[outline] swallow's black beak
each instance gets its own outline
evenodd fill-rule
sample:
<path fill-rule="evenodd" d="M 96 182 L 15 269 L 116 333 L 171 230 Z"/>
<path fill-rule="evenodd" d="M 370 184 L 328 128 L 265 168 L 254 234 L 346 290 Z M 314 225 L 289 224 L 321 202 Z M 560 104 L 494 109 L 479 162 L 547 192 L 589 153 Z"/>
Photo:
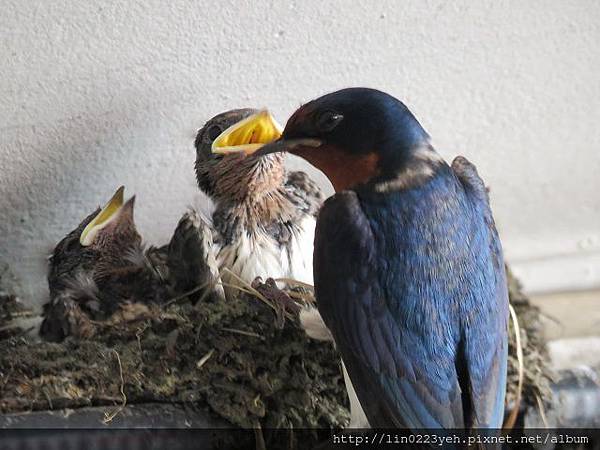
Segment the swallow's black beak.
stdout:
<path fill-rule="evenodd" d="M 293 150 L 299 147 L 310 147 L 315 148 L 322 145 L 322 141 L 314 138 L 297 138 L 287 139 L 283 136 L 278 139 L 267 144 L 255 151 L 252 155 L 258 157 L 278 152 L 293 152 Z"/>

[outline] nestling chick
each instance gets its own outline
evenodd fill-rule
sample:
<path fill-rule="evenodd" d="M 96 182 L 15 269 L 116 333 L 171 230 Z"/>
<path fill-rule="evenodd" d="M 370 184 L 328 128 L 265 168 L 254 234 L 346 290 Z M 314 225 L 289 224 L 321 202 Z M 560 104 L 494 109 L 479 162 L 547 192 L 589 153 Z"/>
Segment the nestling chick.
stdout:
<path fill-rule="evenodd" d="M 206 248 L 212 247 L 212 236 L 192 210 L 182 217 L 169 245 L 158 248 L 152 247 L 145 249 L 133 218 L 135 196 L 123 203 L 123 187 L 121 187 L 103 209 L 98 209 L 90 215 L 74 230 L 58 243 L 49 261 L 48 281 L 51 300 L 45 305 L 40 335 L 47 340 L 60 341 L 70 335 L 83 338 L 91 336 L 96 332 L 92 322 L 107 320 L 118 311 L 130 310 L 133 314 L 146 310 L 145 305 L 161 303 L 176 295 L 198 286 L 206 286 L 209 294 L 222 297 L 222 286 L 216 286 L 216 265 L 203 257 Z"/>
<path fill-rule="evenodd" d="M 90 321 L 105 320 L 126 303 L 145 303 L 156 302 L 167 294 L 166 283 L 150 264 L 145 263 L 144 250 L 141 237 L 136 229 L 133 216 L 135 196 L 123 204 L 123 187 L 121 187 L 103 209 L 98 209 L 84 219 L 79 226 L 59 242 L 49 260 L 48 282 L 51 300 L 44 307 L 44 320 L 39 334 L 46 340 L 59 341 L 69 335 L 88 337 L 95 333 Z"/>
<path fill-rule="evenodd" d="M 254 109 L 238 109 L 219 114 L 208 121 L 199 131 L 196 138 L 196 174 L 199 187 L 216 204 L 212 217 L 217 264 L 222 269 L 227 268 L 250 284 L 256 277 L 291 278 L 312 284 L 312 262 L 314 231 L 317 212 L 323 200 L 322 192 L 316 183 L 304 172 L 286 172 L 283 154 L 271 154 L 261 158 L 246 158 L 240 154 L 229 154 L 226 147 L 217 144 L 223 142 L 232 147 L 259 146 L 279 136 L 280 129 L 271 116 Z M 222 272 L 223 281 L 230 283 L 237 281 Z"/>

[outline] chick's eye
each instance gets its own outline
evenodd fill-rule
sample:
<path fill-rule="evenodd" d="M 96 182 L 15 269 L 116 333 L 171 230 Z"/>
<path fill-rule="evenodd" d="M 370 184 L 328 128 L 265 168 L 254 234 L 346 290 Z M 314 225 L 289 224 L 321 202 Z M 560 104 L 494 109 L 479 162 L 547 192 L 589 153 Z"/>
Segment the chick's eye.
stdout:
<path fill-rule="evenodd" d="M 77 239 L 71 239 L 65 243 L 65 245 L 64 249 L 65 253 L 70 253 L 75 251 L 82 247 Z"/>
<path fill-rule="evenodd" d="M 220 126 L 216 125 L 212 125 L 208 130 L 207 133 L 210 140 L 213 141 L 222 133 L 222 130 Z"/>
<path fill-rule="evenodd" d="M 319 131 L 323 132 L 327 132 L 333 130 L 343 119 L 343 115 L 332 111 L 326 111 L 319 114 L 316 121 L 316 125 Z"/>

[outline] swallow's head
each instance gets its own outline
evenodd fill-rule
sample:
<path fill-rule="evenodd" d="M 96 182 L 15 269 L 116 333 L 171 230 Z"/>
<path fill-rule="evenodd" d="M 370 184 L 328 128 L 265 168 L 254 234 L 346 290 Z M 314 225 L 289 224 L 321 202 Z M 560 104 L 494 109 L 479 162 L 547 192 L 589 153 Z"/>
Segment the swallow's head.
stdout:
<path fill-rule="evenodd" d="M 277 152 L 286 151 L 302 157 L 326 174 L 337 190 L 343 190 L 368 181 L 376 176 L 394 172 L 407 163 L 413 150 L 427 142 L 429 137 L 417 120 L 402 102 L 388 94 L 377 90 L 365 88 L 348 88 L 325 95 L 302 106 L 290 117 L 280 138 L 259 148 L 253 155 L 259 156 Z"/>

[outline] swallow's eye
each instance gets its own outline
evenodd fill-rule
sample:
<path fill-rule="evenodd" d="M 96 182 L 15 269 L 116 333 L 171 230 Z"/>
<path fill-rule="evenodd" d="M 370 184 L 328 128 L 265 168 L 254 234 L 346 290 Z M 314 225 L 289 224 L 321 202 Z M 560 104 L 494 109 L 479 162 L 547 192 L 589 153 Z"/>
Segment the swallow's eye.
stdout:
<path fill-rule="evenodd" d="M 328 132 L 333 130 L 343 119 L 343 115 L 333 111 L 324 111 L 318 115 L 316 122 L 316 126 L 319 132 Z"/>
<path fill-rule="evenodd" d="M 223 131 L 220 126 L 216 125 L 212 125 L 207 131 L 209 139 L 213 142 L 222 132 Z"/>

